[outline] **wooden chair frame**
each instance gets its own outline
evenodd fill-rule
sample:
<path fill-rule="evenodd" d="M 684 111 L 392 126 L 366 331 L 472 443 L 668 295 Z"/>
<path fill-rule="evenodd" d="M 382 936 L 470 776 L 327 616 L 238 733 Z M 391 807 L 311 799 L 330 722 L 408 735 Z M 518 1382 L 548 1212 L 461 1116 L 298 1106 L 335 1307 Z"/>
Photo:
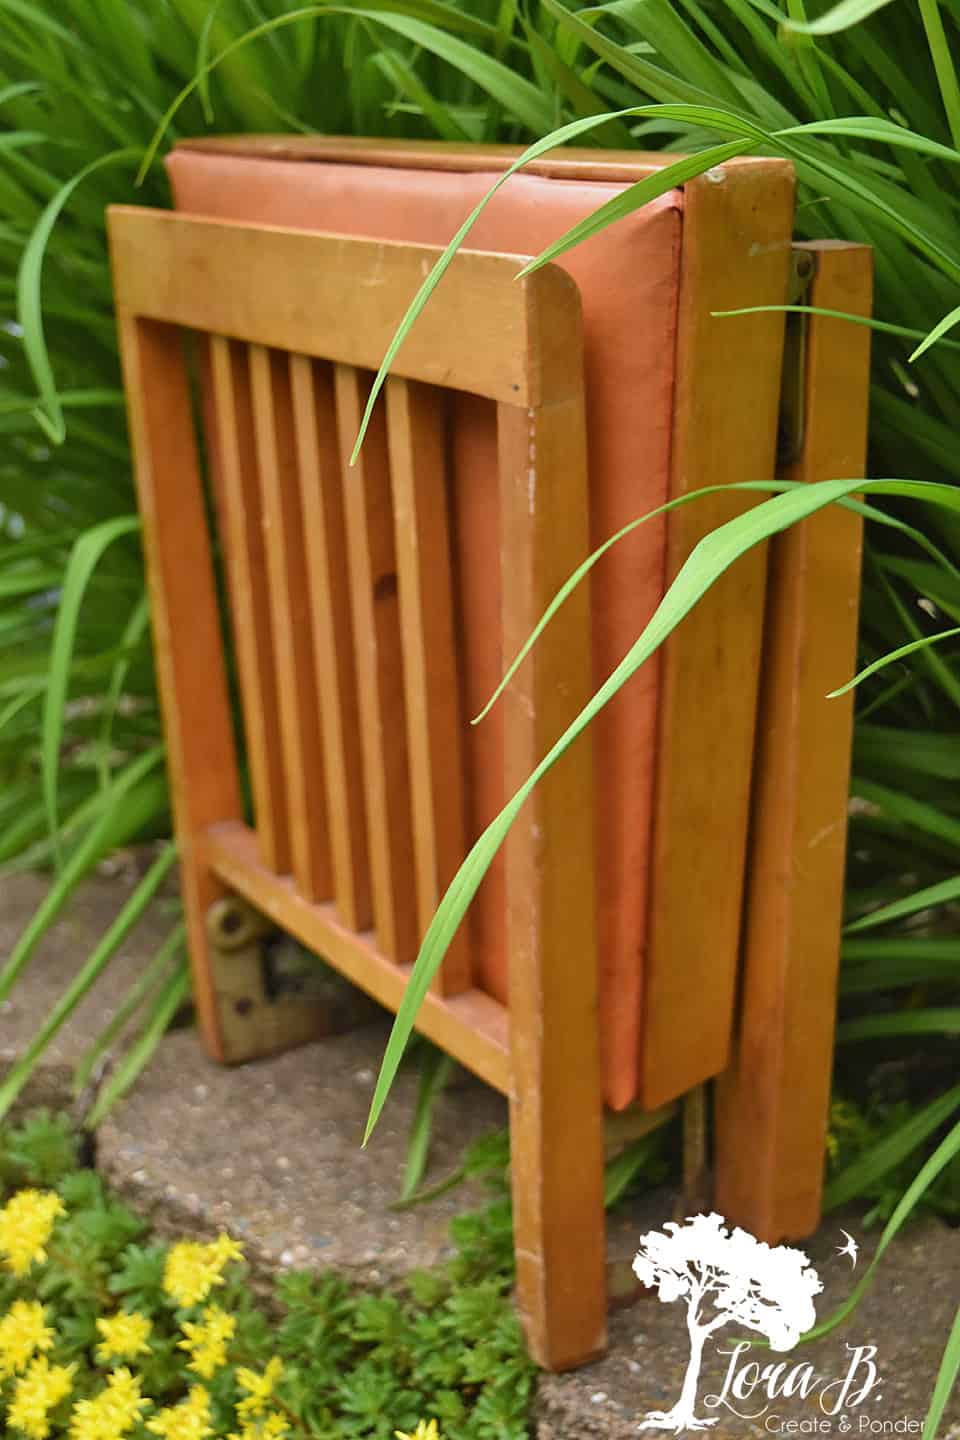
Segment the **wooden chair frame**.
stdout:
<path fill-rule="evenodd" d="M 216 903 L 237 894 L 393 1011 L 409 978 L 408 955 L 448 880 L 444 857 L 462 850 L 463 820 L 456 806 L 457 729 L 449 710 L 449 578 L 435 386 L 483 394 L 497 403 L 504 653 L 514 654 L 589 545 L 579 296 L 568 276 L 552 265 L 517 283 L 518 258 L 461 253 L 401 350 L 387 385 L 385 429 L 340 486 L 366 394 L 362 371 L 375 369 L 434 250 L 114 207 L 108 222 L 198 1015 L 207 1049 L 228 1062 L 256 1052 L 229 1024 L 236 993 L 220 981 L 207 926 Z M 761 684 L 760 751 L 753 753 L 767 559 L 759 550 L 739 565 L 665 646 L 643 1102 L 631 1120 L 637 1133 L 665 1114 L 695 1053 L 703 1079 L 719 1074 L 717 1204 L 766 1239 L 815 1225 L 829 1073 L 851 705 L 840 700 L 827 728 L 809 718 L 822 694 L 849 674 L 855 640 L 859 531 L 850 513 L 838 511 L 786 537 L 775 553 L 766 630 L 779 662 Z M 592 885 L 592 760 L 585 735 L 528 800 L 507 841 L 510 990 L 507 1007 L 473 987 L 455 947 L 421 1009 L 417 1028 L 509 1097 L 518 1300 L 534 1358 L 556 1370 L 601 1352 L 606 1322 L 603 1147 Z M 747 354 L 709 321 L 711 310 L 787 299 L 792 184 L 779 162 L 753 162 L 720 184 L 705 178 L 687 187 L 680 311 L 673 493 L 772 473 L 783 317 L 758 317 Z M 590 694 L 590 642 L 587 586 L 579 587 L 507 689 L 507 790 L 515 789 Z M 793 479 L 858 473 L 863 459 L 866 349 L 818 318 L 808 330 L 806 445 Z M 244 824 L 211 541 L 181 328 L 204 334 L 210 426 L 258 830 Z M 747 834 L 752 774 L 755 805 L 741 1026 L 732 1039 L 746 845 L 725 870 L 685 871 L 675 858 L 693 827 L 717 827 L 701 792 L 710 773 L 724 813 L 718 835 Z M 870 264 L 862 247 L 817 250 L 813 303 L 867 312 Z M 748 502 L 731 496 L 673 512 L 667 566 L 674 573 L 699 537 Z M 389 776 L 388 723 L 405 729 L 410 793 L 405 818 Z M 691 985 L 713 996 L 707 1031 L 677 1032 L 676 1016 Z M 727 698 L 723 733 L 700 724 L 701 703 L 718 684 Z M 400 894 L 390 855 L 414 845 L 415 893 Z M 266 1038 L 259 1051 L 310 1033 L 310 1020 Z M 322 758 L 308 740 L 323 683 Z M 357 683 L 361 733 L 353 734 L 344 696 Z M 277 738 L 295 762 L 295 784 L 276 767 Z M 816 875 L 807 872 L 805 852 L 827 832 Z M 809 1080 L 809 1103 L 787 1081 L 795 1063 Z M 334 366 L 333 387 L 318 385 L 313 358 Z M 366 816 L 370 888 L 357 849 Z M 820 1005 L 802 976 L 812 952 Z M 314 488 L 290 481 L 298 470 L 326 477 Z M 313 639 L 288 621 L 312 613 Z M 361 790 L 351 758 L 360 752 L 367 781 Z M 827 613 L 834 643 L 817 649 Z M 241 375 L 253 412 L 236 404 Z M 381 584 L 396 573 L 400 605 Z M 382 502 L 393 484 L 396 526 Z M 334 413 L 342 450 L 330 451 Z M 567 523 L 552 523 L 547 493 Z"/>

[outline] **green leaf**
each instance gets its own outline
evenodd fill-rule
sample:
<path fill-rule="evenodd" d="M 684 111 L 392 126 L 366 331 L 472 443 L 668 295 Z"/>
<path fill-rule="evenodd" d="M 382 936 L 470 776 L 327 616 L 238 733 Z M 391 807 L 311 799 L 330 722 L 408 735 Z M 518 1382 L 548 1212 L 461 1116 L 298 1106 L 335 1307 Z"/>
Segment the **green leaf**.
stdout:
<path fill-rule="evenodd" d="M 151 867 L 121 910 L 119 915 L 46 1017 L 43 1023 L 0 1086 L 0 1120 L 7 1113 L 51 1041 L 91 988 L 111 958 L 140 918 L 176 859 L 176 848 L 169 844 Z"/>
<path fill-rule="evenodd" d="M 852 934 L 877 925 L 904 918 L 930 908 L 956 900 L 960 897 L 960 874 L 915 892 L 908 896 L 881 907 L 847 925 L 844 934 Z"/>
<path fill-rule="evenodd" d="M 88 584 L 104 551 L 116 540 L 140 529 L 139 516 L 121 516 L 98 525 L 83 533 L 76 542 L 70 556 L 63 579 L 63 587 L 50 652 L 48 685 L 44 702 L 42 754 L 43 787 L 54 854 L 58 867 L 61 860 L 57 838 L 57 782 L 66 698 L 80 610 Z"/>
<path fill-rule="evenodd" d="M 870 676 L 893 663 L 913 653 L 960 634 L 960 627 L 956 627 L 912 641 L 884 655 L 864 668 L 846 684 L 828 693 L 827 698 L 836 698 L 848 692 Z"/>
<path fill-rule="evenodd" d="M 830 1333 L 844 1322 L 855 1309 L 872 1281 L 877 1268 L 887 1248 L 910 1216 L 923 1195 L 937 1177 L 960 1153 L 960 1121 L 951 1130 L 924 1164 L 898 1203 L 884 1229 L 871 1262 L 850 1294 L 829 1317 L 806 1333 L 799 1343 L 804 1344 Z M 960 1087 L 957 1087 L 941 1100 L 950 1098 L 954 1106 L 960 1103 Z"/>
<path fill-rule="evenodd" d="M 839 0 L 839 3 L 812 22 L 802 22 L 784 18 L 783 23 L 785 29 L 809 35 L 822 35 L 833 34 L 846 30 L 859 23 L 887 5 L 892 0 Z"/>
<path fill-rule="evenodd" d="M 958 1308 L 941 1362 L 923 1429 L 922 1440 L 934 1440 L 948 1400 L 952 1394 L 960 1371 L 960 1308 Z"/>
<path fill-rule="evenodd" d="M 190 996 L 190 974 L 185 962 L 168 981 L 158 999 L 140 1036 L 104 1087 L 85 1119 L 85 1125 L 91 1129 L 95 1128 L 119 1099 L 128 1092 L 148 1062 L 177 1012 Z"/>
<path fill-rule="evenodd" d="M 130 763 L 100 800 L 98 818 L 66 863 L 14 947 L 0 976 L 0 1001 L 4 1000 L 38 944 L 75 888 L 98 860 L 111 849 L 136 835 L 146 819 L 154 815 L 165 799 L 165 787 L 162 779 L 148 786 L 144 783 L 163 758 L 163 746 L 156 746 Z"/>
<path fill-rule="evenodd" d="M 854 1199 L 908 1157 L 960 1107 L 960 1085 L 956 1087 L 915 1113 L 892 1133 L 885 1136 L 864 1153 L 858 1156 L 826 1185 L 823 1198 L 824 1211 L 829 1211 Z"/>
<path fill-rule="evenodd" d="M 842 1023 L 837 1030 L 838 1043 L 902 1035 L 960 1034 L 960 1008 L 940 1008 L 936 1009 L 914 1010 L 908 1009 L 889 1014 L 865 1016 Z"/>
<path fill-rule="evenodd" d="M 34 413 L 50 440 L 61 445 L 66 433 L 62 409 L 44 335 L 42 311 L 42 274 L 45 252 L 55 224 L 76 189 L 92 174 L 106 166 L 135 161 L 139 152 L 133 147 L 119 150 L 90 162 L 57 191 L 37 220 L 21 258 L 17 281 L 17 314 L 23 333 L 24 349 L 40 395 L 40 405 Z"/>

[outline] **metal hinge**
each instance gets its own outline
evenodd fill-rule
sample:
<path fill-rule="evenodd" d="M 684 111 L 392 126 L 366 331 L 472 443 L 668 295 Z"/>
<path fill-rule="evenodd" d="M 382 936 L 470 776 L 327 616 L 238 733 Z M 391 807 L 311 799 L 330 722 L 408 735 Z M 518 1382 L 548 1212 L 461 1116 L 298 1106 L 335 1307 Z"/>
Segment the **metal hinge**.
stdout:
<path fill-rule="evenodd" d="M 803 451 L 805 419 L 805 382 L 808 315 L 788 312 L 785 317 L 784 345 L 782 367 L 777 453 L 778 467 L 783 468 L 798 461 Z M 816 255 L 811 251 L 796 246 L 792 253 L 787 303 L 791 305 L 807 304 L 816 268 Z"/>
<path fill-rule="evenodd" d="M 224 1061 L 233 1063 L 270 1055 L 368 1022 L 379 1009 L 364 994 L 270 922 L 268 918 L 237 895 L 215 902 L 207 912 L 207 932 L 216 991 Z"/>

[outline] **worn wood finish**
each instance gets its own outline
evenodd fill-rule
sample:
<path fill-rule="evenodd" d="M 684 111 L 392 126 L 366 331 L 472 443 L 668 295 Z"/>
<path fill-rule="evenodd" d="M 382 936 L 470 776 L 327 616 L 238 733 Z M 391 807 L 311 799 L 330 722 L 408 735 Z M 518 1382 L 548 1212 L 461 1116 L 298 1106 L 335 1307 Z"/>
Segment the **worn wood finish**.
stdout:
<path fill-rule="evenodd" d="M 308 584 L 312 601 L 312 623 L 322 734 L 328 822 L 337 909 L 345 925 L 358 932 L 370 928 L 372 913 L 360 738 L 357 722 L 357 691 L 346 555 L 345 521 L 331 368 L 296 354 L 290 358 L 294 426 L 298 458 Z"/>
<path fill-rule="evenodd" d="M 766 560 L 761 548 L 738 560 L 663 646 L 648 959 L 645 984 L 640 1100 L 653 1109 L 723 1069 L 728 1056 L 734 1003 Z M 761 171 L 725 167 L 686 185 L 671 489 L 675 497 L 706 486 L 767 477 L 774 472 L 783 314 L 714 320 L 711 311 L 784 302 L 787 291 L 793 206 L 792 168 L 782 161 Z M 671 511 L 667 535 L 666 578 L 670 582 L 700 538 L 756 501 L 741 494 L 720 494 Z"/>
<path fill-rule="evenodd" d="M 356 934 L 342 924 L 333 903 L 308 903 L 288 878 L 278 878 L 265 869 L 258 857 L 255 835 L 246 825 L 236 822 L 208 827 L 202 839 L 202 856 L 221 883 L 241 896 L 391 1011 L 398 1010 L 412 967 L 394 964 L 384 956 L 370 932 Z M 511 1089 L 507 1014 L 504 1007 L 480 990 L 471 989 L 450 997 L 429 992 L 417 1016 L 417 1029 L 503 1094 Z"/>
<path fill-rule="evenodd" d="M 602 1351 L 606 1341 L 602 1095 L 599 1056 L 591 736 L 583 735 L 529 797 L 505 842 L 511 1055 L 511 1152 L 518 1300 L 532 1354 L 541 1365 L 559 1371 Z M 585 425 L 582 393 L 576 393 L 571 373 L 566 397 L 537 411 L 501 406 L 498 413 L 501 559 L 504 654 L 513 656 L 588 546 Z M 588 586 L 580 586 L 513 678 L 505 693 L 505 780 L 508 795 L 518 787 L 590 696 L 591 678 Z M 534 323 L 573 364 L 579 363 L 578 313 L 540 310 Z"/>
<path fill-rule="evenodd" d="M 209 340 L 211 399 L 210 423 L 216 436 L 216 473 L 218 477 L 218 519 L 224 549 L 240 681 L 247 758 L 250 769 L 256 829 L 265 865 L 279 874 L 287 873 L 291 866 L 286 791 L 280 735 L 275 656 L 269 614 L 268 585 L 251 408 L 248 354 L 245 346 L 214 335 Z"/>
<path fill-rule="evenodd" d="M 284 751 L 293 874 L 302 893 L 309 899 L 327 899 L 332 892 L 332 878 L 326 822 L 322 749 L 319 727 L 319 707 L 312 642 L 310 597 L 304 543 L 304 521 L 294 433 L 288 357 L 282 352 L 253 345 L 250 349 L 251 392 L 269 582 L 268 593 L 277 669 L 280 721 Z"/>
<path fill-rule="evenodd" d="M 398 602 L 398 586 L 387 440 L 382 406 L 375 413 L 356 467 L 349 470 L 349 456 L 371 382 L 351 367 L 337 366 L 334 378 L 344 489 L 349 575 L 359 696 L 359 710 L 374 920 L 380 951 L 398 964 L 414 960 L 419 944 L 406 719 Z"/>
<path fill-rule="evenodd" d="M 177 141 L 177 149 L 266 160 L 304 161 L 462 172 L 503 172 L 526 147 L 502 144 L 462 144 L 458 142 L 393 140 L 379 137 L 312 135 L 238 135 L 192 137 Z M 680 157 L 656 152 L 563 146 L 527 164 L 521 173 L 566 179 L 632 183 L 660 171 Z M 781 170 L 782 162 L 758 157 L 742 156 L 726 163 L 726 171 Z"/>
<path fill-rule="evenodd" d="M 110 209 L 117 305 L 140 315 L 375 371 L 419 286 L 442 251 L 439 247 L 356 239 L 263 225 L 252 226 L 116 205 Z M 448 272 L 402 346 L 391 370 L 399 376 L 449 386 L 456 376 L 456 388 L 521 405 L 536 405 L 551 386 L 551 377 L 527 365 L 528 319 L 524 288 L 511 283 L 527 257 L 464 252 Z M 226 273 L 231 283 L 218 283 Z"/>
<path fill-rule="evenodd" d="M 149 591 L 156 666 L 163 714 L 173 806 L 177 831 L 195 1003 L 205 1045 L 216 1058 L 226 1059 L 205 925 L 207 909 L 225 893 L 197 850 L 203 828 L 217 820 L 241 820 L 242 806 L 202 481 L 199 473 L 182 336 L 177 328 L 120 314 L 119 330 Z"/>
<path fill-rule="evenodd" d="M 409 756 L 415 866 L 420 937 L 425 933 L 444 891 L 465 855 L 463 718 L 460 712 L 451 575 L 451 549 L 446 486 L 444 398 L 441 391 L 392 377 L 387 384 L 387 412 Z M 433 984 L 440 993 L 451 994 L 470 987 L 473 981 L 467 926 L 457 932 Z"/>
<path fill-rule="evenodd" d="M 841 926 L 853 697 L 825 698 L 855 672 L 862 520 L 836 505 L 775 538 L 771 551 L 746 915 L 742 996 L 733 1065 L 717 1081 L 716 1205 L 767 1241 L 809 1234 L 819 1220 L 834 1037 L 836 984 Z M 801 459 L 784 477 L 806 482 L 862 475 L 865 462 L 870 330 L 826 317 L 810 316 L 807 342 L 805 439 Z M 871 305 L 871 257 L 867 247 L 821 243 L 802 246 L 818 263 L 809 301 L 815 306 L 868 316 Z"/>

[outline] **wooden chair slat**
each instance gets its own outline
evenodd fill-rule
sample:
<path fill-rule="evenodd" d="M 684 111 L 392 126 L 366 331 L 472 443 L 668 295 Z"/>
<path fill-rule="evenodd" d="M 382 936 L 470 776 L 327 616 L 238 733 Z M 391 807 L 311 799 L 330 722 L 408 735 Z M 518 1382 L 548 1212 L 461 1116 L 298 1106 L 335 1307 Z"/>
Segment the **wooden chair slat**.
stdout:
<path fill-rule="evenodd" d="M 294 427 L 299 467 L 308 583 L 311 593 L 314 648 L 322 732 L 328 820 L 337 909 L 345 924 L 358 933 L 371 928 L 372 909 L 354 647 L 347 566 L 345 520 L 332 371 L 329 366 L 295 354 L 290 359 Z"/>
<path fill-rule="evenodd" d="M 647 962 L 640 1062 L 640 1095 L 645 1108 L 656 1108 L 723 1069 L 729 1055 L 736 988 L 766 564 L 765 547 L 757 547 L 739 560 L 685 618 L 663 647 Z M 723 319 L 711 312 L 743 306 L 782 304 L 787 292 L 793 212 L 793 172 L 785 163 L 764 178 L 761 192 L 751 171 L 729 168 L 721 185 L 704 175 L 685 187 L 684 237 L 679 302 L 671 496 L 774 474 L 783 328 L 782 312 Z M 700 538 L 758 501 L 755 495 L 722 491 L 669 513 L 665 581 L 671 581 Z"/>
<path fill-rule="evenodd" d="M 392 376 L 387 384 L 387 422 L 393 502 L 410 773 L 419 930 L 424 935 L 442 895 L 467 851 L 464 806 L 464 764 L 451 576 L 451 554 L 446 483 L 444 402 L 441 391 Z M 460 928 L 432 985 L 442 994 L 454 994 L 473 984 L 467 927 Z"/>
<path fill-rule="evenodd" d="M 335 368 L 335 393 L 345 501 L 348 562 L 359 700 L 359 711 L 375 931 L 382 954 L 398 964 L 414 960 L 419 937 L 413 852 L 413 838 L 396 561 L 388 453 L 383 406 L 377 409 L 356 467 L 349 469 L 349 456 L 371 382 L 352 367 L 339 365 Z"/>
<path fill-rule="evenodd" d="M 284 752 L 293 877 L 304 896 L 312 900 L 329 898 L 333 887 L 326 822 L 323 765 L 304 536 L 304 520 L 294 432 L 288 357 L 282 352 L 255 345 L 250 347 L 251 393 L 269 583 L 269 598 L 277 672 L 280 726 Z"/>
<path fill-rule="evenodd" d="M 234 638 L 238 662 L 247 757 L 250 768 L 256 829 L 265 865 L 280 875 L 290 872 L 290 852 L 286 783 L 283 770 L 274 648 L 269 606 L 269 591 L 253 427 L 247 347 L 218 335 L 209 337 L 209 368 L 211 387 L 210 420 L 215 436 L 219 526 L 225 555 Z"/>

